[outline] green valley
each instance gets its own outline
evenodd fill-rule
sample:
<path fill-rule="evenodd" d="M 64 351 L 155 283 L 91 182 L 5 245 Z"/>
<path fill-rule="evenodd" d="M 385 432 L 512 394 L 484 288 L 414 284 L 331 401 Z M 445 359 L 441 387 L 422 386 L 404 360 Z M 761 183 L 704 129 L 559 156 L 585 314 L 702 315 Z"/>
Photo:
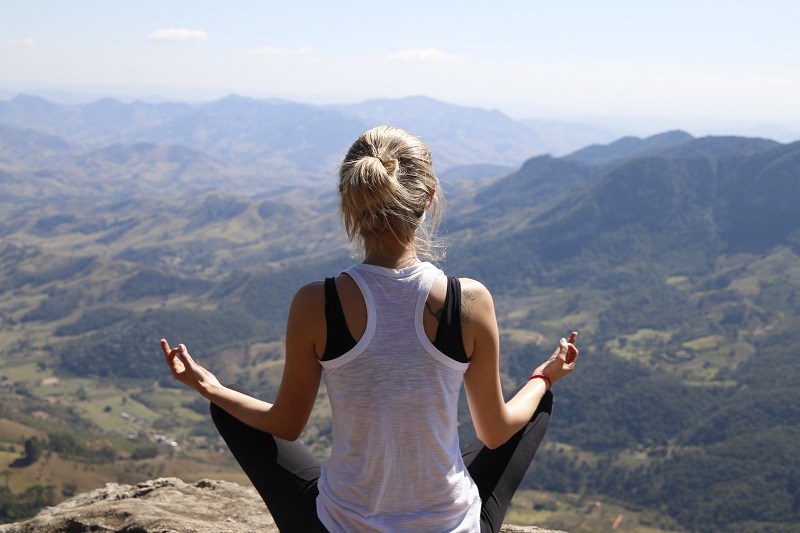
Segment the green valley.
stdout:
<path fill-rule="evenodd" d="M 481 280 L 493 293 L 500 326 L 504 389 L 512 389 L 572 330 L 581 331 L 579 370 L 557 386 L 554 415 L 547 441 L 526 477 L 509 519 L 576 531 L 687 531 L 793 531 L 800 522 L 800 462 L 795 451 L 800 431 L 800 351 L 800 144 L 730 137 L 695 138 L 681 131 L 644 139 L 629 138 L 562 157 L 536 156 L 509 171 L 495 164 L 446 171 L 448 256 L 441 266 L 451 274 Z M 4 480 L 0 484 L 0 514 L 11 521 L 75 493 L 110 482 L 131 482 L 172 474 L 189 481 L 209 476 L 246 482 L 213 428 L 203 400 L 172 382 L 157 345 L 161 336 L 182 343 L 224 381 L 243 385 L 267 398 L 274 396 L 281 378 L 285 316 L 292 296 L 303 283 L 331 275 L 353 261 L 336 214 L 335 182 L 320 170 L 330 163 L 330 149 L 308 136 L 306 155 L 325 152 L 302 168 L 295 155 L 257 153 L 258 166 L 218 137 L 201 147 L 197 131 L 181 134 L 196 141 L 191 150 L 157 143 L 85 147 L 110 139 L 112 128 L 96 132 L 76 118 L 22 135 L 19 117 L 0 130 L 0 452 Z M 303 439 L 322 457 L 330 447 L 330 418 L 323 387 Z M 466 402 L 462 402 L 462 442 L 473 437 Z M 353 113 L 340 131 L 349 131 L 357 117 L 374 117 L 374 105 Z M 256 103 L 230 100 L 223 104 L 244 114 Z M 279 179 L 290 158 L 292 179 Z M 170 128 L 149 132 L 166 140 Z M 218 149 L 214 160 L 198 150 Z"/>

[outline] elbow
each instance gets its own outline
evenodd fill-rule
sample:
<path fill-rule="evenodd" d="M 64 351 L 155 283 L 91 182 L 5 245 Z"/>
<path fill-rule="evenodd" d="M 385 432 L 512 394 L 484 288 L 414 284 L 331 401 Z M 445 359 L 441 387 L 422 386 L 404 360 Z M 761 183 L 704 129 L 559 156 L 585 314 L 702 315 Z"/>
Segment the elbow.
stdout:
<path fill-rule="evenodd" d="M 485 441 L 481 439 L 484 444 L 488 449 L 492 450 L 496 449 L 506 442 L 505 441 L 501 441 L 497 439 L 496 439 Z"/>
<path fill-rule="evenodd" d="M 493 427 L 486 427 L 479 429 L 476 426 L 476 433 L 479 440 L 489 449 L 493 450 L 498 448 L 505 444 L 517 431 L 513 426 L 507 426 L 497 425 Z"/>
<path fill-rule="evenodd" d="M 261 427 L 256 428 L 273 436 L 289 442 L 293 442 L 299 439 L 304 431 L 307 424 L 307 419 L 299 420 L 292 416 L 286 416 L 285 413 L 273 409 L 268 412 L 268 416 L 264 417 L 261 421 Z"/>
<path fill-rule="evenodd" d="M 493 450 L 499 447 L 507 441 L 506 440 L 502 440 L 498 437 L 496 433 L 492 433 L 488 434 L 478 434 L 478 439 L 483 443 L 486 448 Z"/>
<path fill-rule="evenodd" d="M 297 431 L 295 428 L 286 428 L 272 433 L 273 436 L 289 442 L 293 442 L 297 440 L 302 433 L 302 429 Z"/>
<path fill-rule="evenodd" d="M 286 441 L 293 442 L 299 439 L 303 432 L 306 424 L 290 423 L 282 424 L 276 428 L 274 432 L 269 432 L 274 436 Z"/>

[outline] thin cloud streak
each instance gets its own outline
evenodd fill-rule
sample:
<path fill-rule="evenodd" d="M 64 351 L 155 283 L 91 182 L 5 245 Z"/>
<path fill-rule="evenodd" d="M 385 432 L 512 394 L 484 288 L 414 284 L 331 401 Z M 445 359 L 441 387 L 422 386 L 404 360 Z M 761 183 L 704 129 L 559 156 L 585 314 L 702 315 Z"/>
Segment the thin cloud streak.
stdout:
<path fill-rule="evenodd" d="M 401 50 L 387 55 L 382 58 L 383 61 L 390 62 L 398 61 L 403 62 L 439 62 L 452 63 L 465 61 L 468 56 L 462 55 L 450 54 L 438 49 L 432 48 L 416 48 Z"/>
<path fill-rule="evenodd" d="M 246 53 L 252 55 L 279 56 L 308 56 L 313 54 L 313 50 L 309 47 L 304 47 L 297 49 L 290 49 L 282 47 L 276 47 L 266 46 L 266 47 L 250 49 L 246 50 Z"/>
<path fill-rule="evenodd" d="M 37 44 L 33 38 L 28 37 L 23 39 L 11 39 L 10 42 L 11 46 L 16 47 L 23 47 L 32 48 L 37 46 Z"/>
<path fill-rule="evenodd" d="M 207 40 L 208 36 L 206 32 L 202 30 L 195 30 L 184 28 L 159 28 L 147 36 L 147 39 L 153 41 L 179 42 L 198 41 L 203 41 Z"/>

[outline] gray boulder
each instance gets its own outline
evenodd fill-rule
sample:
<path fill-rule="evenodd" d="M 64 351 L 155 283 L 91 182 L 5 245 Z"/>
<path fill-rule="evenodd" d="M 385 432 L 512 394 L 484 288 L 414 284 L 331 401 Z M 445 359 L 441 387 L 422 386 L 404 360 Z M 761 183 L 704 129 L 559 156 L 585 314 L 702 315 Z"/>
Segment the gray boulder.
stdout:
<path fill-rule="evenodd" d="M 102 488 L 78 495 L 55 506 L 47 508 L 28 521 L 0 526 L 0 533 L 81 533 L 85 532 L 152 533 L 270 533 L 279 531 L 256 490 L 227 481 L 203 480 L 191 485 L 176 478 L 159 478 L 134 485 L 108 483 Z M 506 525 L 501 531 L 505 533 L 559 533 L 538 528 Z"/>

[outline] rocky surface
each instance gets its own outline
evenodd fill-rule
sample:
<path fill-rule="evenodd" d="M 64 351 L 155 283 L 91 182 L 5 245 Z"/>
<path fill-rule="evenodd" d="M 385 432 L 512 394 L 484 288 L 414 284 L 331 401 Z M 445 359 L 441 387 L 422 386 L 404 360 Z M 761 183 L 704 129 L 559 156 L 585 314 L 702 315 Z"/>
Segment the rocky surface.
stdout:
<path fill-rule="evenodd" d="M 111 483 L 102 488 L 76 496 L 56 506 L 44 509 L 35 517 L 25 522 L 0 526 L 0 533 L 81 533 L 85 532 L 158 533 L 270 533 L 279 531 L 255 489 L 225 481 L 203 480 L 193 484 L 186 483 L 176 478 L 158 478 L 135 486 Z M 559 533 L 538 528 L 506 525 L 501 531 L 505 533 Z"/>

